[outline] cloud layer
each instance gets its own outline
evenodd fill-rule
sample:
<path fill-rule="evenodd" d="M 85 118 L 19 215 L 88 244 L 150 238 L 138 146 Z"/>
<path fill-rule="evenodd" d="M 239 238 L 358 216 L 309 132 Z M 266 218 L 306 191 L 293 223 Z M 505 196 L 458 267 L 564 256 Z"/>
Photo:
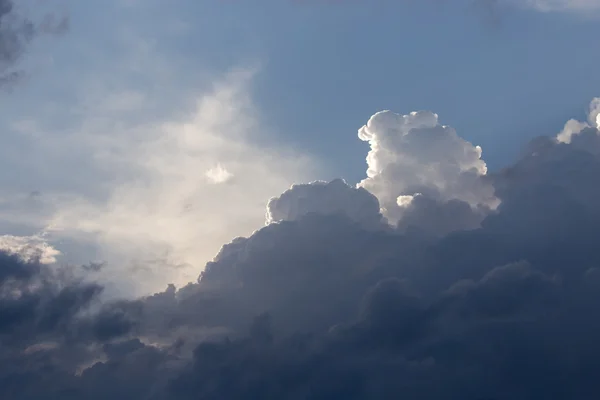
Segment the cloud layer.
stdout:
<path fill-rule="evenodd" d="M 530 6 L 534 7 L 542 11 L 566 11 L 587 12 L 600 10 L 600 1 L 596 0 L 527 0 L 526 3 Z"/>
<path fill-rule="evenodd" d="M 596 242 L 600 234 L 597 178 L 600 173 L 600 131 L 589 122 L 566 140 L 545 135 L 531 142 L 517 162 L 496 173 L 487 172 L 479 148 L 461 139 L 453 129 L 440 125 L 436 114 L 423 112 L 401 115 L 385 112 L 374 115 L 358 134 L 371 145 L 368 177 L 356 188 L 341 180 L 296 185 L 268 202 L 267 225 L 245 238 L 240 237 L 225 245 L 195 281 L 179 289 L 170 284 L 163 292 L 133 300 L 100 302 L 103 287 L 89 277 L 102 266 L 79 269 L 42 264 L 39 258 L 0 252 L 0 396 L 13 399 L 96 399 L 119 398 L 164 400 L 183 399 L 359 399 L 388 398 L 427 399 L 584 399 L 598 391 L 600 324 L 595 316 L 600 299 L 600 253 Z M 233 183 L 243 178 L 244 171 L 228 160 L 212 160 L 196 170 L 198 178 L 221 162 L 221 172 L 231 169 Z M 169 230 L 170 226 L 144 225 L 121 239 L 130 241 L 152 229 Z M 172 141 L 159 141 L 168 155 Z M 228 180 L 207 184 L 226 189 Z M 117 218 L 104 221 L 122 229 Z M 197 132 L 194 123 L 183 132 Z M 148 162 L 169 161 L 159 157 Z"/>
<path fill-rule="evenodd" d="M 136 112 L 153 100 L 144 93 L 119 93 L 101 96 L 104 102 L 96 102 L 93 108 L 83 107 L 81 120 L 67 129 L 58 129 L 50 133 L 41 128 L 36 121 L 25 121 L 17 126 L 14 140 L 25 141 L 27 150 L 36 160 L 20 169 L 17 162 L 15 167 L 22 175 L 43 184 L 34 195 L 24 196 L 15 193 L 5 201 L 6 213 L 0 213 L 0 226 L 17 226 L 29 236 L 42 236 L 50 246 L 60 247 L 62 263 L 81 264 L 93 261 L 107 264 L 97 276 L 119 293 L 146 294 L 160 289 L 170 282 L 181 285 L 194 280 L 205 263 L 211 260 L 223 243 L 236 236 L 248 235 L 263 224 L 265 200 L 283 191 L 294 182 L 308 178 L 317 164 L 274 142 L 268 128 L 253 105 L 249 87 L 256 70 L 250 68 L 238 68 L 223 75 L 210 87 L 196 95 L 189 110 L 179 112 L 180 116 L 145 123 L 136 117 Z M 112 120 L 124 121 L 123 113 L 131 114 L 133 120 L 116 124 Z M 57 174 L 65 177 L 57 181 Z"/>
<path fill-rule="evenodd" d="M 65 17 L 58 18 L 55 14 L 47 14 L 39 21 L 34 21 L 23 15 L 19 11 L 16 3 L 12 0 L 0 0 L 0 88 L 14 84 L 24 76 L 24 71 L 18 68 L 17 64 L 24 55 L 31 42 L 38 36 L 49 34 L 55 35 L 64 33 L 68 28 L 69 20 Z"/>

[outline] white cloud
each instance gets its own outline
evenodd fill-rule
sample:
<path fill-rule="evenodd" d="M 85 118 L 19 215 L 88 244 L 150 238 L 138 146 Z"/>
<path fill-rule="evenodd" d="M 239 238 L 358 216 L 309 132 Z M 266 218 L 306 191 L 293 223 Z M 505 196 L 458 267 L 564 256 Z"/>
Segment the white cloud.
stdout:
<path fill-rule="evenodd" d="M 25 261 L 29 261 L 36 260 L 43 264 L 51 264 L 56 262 L 58 256 L 62 253 L 51 245 L 41 236 L 26 236 L 0 235 L 0 250 L 4 251 L 10 254 L 17 255 Z"/>
<path fill-rule="evenodd" d="M 205 176 L 210 182 L 215 184 L 224 183 L 228 181 L 233 178 L 233 174 L 219 164 L 215 166 L 206 171 Z"/>
<path fill-rule="evenodd" d="M 278 221 L 291 221 L 296 220 L 305 215 L 312 213 L 324 215 L 332 215 L 343 214 L 368 229 L 380 229 L 388 225 L 380 213 L 379 204 L 375 196 L 363 188 L 353 188 L 341 179 L 336 179 L 330 182 L 317 181 L 307 184 L 296 184 L 279 196 L 271 199 L 267 204 L 266 224 Z"/>
<path fill-rule="evenodd" d="M 366 125 L 361 128 L 358 133 L 360 139 L 369 142 L 371 149 L 367 157 L 367 177 L 358 185 L 367 189 L 378 198 L 384 214 L 392 224 L 399 221 L 406 207 L 411 204 L 411 197 L 419 193 L 445 201 L 454 199 L 466 202 L 472 206 L 483 205 L 493 207 L 497 205 L 492 186 L 481 178 L 487 173 L 486 163 L 481 159 L 481 148 L 470 143 L 459 137 L 454 129 L 439 124 L 437 114 L 428 111 L 414 112 L 407 115 L 399 115 L 386 110 L 372 116 Z"/>
<path fill-rule="evenodd" d="M 581 133 L 584 129 L 591 128 L 595 128 L 600 130 L 600 97 L 593 99 L 590 104 L 588 114 L 588 121 L 584 122 L 573 119 L 567 121 L 563 129 L 556 137 L 557 140 L 562 143 L 570 143 L 572 139 L 572 136 Z"/>
<path fill-rule="evenodd" d="M 28 180 L 43 186 L 34 201 L 44 203 L 43 212 L 34 216 L 46 226 L 35 225 L 32 229 L 48 228 L 49 239 L 61 249 L 68 262 L 108 261 L 100 278 L 119 283 L 118 290 L 129 294 L 146 293 L 163 288 L 167 281 L 180 285 L 196 279 L 204 264 L 215 256 L 222 244 L 237 236 L 249 234 L 264 224 L 264 210 L 267 199 L 282 192 L 295 182 L 310 179 L 314 162 L 276 144 L 252 102 L 249 85 L 255 73 L 254 69 L 237 69 L 217 79 L 212 89 L 198 95 L 195 107 L 189 112 L 180 111 L 177 115 L 162 122 L 144 121 L 145 114 L 132 111 L 144 108 L 148 99 L 139 93 L 117 91 L 90 95 L 98 106 L 93 108 L 85 100 L 80 120 L 74 128 L 53 132 L 40 128 L 44 122 L 21 124 L 20 138 L 39 164 L 27 165 Z M 51 175 L 55 181 L 43 181 L 44 175 Z"/>

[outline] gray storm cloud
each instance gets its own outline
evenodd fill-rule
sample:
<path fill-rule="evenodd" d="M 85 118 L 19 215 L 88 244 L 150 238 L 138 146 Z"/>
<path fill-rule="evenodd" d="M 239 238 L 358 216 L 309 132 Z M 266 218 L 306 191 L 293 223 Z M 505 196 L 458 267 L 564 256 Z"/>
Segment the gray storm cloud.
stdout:
<path fill-rule="evenodd" d="M 518 161 L 497 172 L 488 172 L 479 148 L 461 139 L 453 129 L 440 125 L 434 112 L 404 114 L 377 113 L 358 133 L 370 146 L 367 177 L 356 188 L 341 180 L 296 185 L 268 202 L 266 227 L 227 243 L 193 283 L 133 300 L 100 302 L 103 288 L 80 271 L 0 252 L 0 397 L 14 399 L 99 399 L 120 398 L 162 400 L 205 399 L 379 399 L 398 398 L 435 400 L 586 399 L 599 391 L 600 322 L 596 316 L 600 297 L 600 253 L 597 243 L 600 232 L 597 180 L 600 173 L 600 131 L 593 125 L 595 105 L 587 122 L 565 142 L 549 135 L 533 140 Z"/>

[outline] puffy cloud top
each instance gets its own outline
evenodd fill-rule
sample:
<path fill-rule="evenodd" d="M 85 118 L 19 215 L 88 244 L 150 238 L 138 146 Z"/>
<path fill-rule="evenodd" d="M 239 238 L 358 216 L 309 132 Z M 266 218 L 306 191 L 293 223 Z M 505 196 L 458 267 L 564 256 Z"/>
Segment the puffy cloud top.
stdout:
<path fill-rule="evenodd" d="M 353 188 L 340 178 L 329 182 L 318 181 L 307 184 L 294 185 L 280 196 L 272 199 L 268 202 L 266 218 L 268 224 L 277 221 L 294 221 L 307 214 L 314 213 L 324 215 L 331 215 L 342 214 L 357 222 L 366 228 L 373 229 L 382 228 L 384 220 L 380 212 L 379 202 L 375 196 L 363 188 Z"/>
<path fill-rule="evenodd" d="M 561 132 L 557 135 L 556 139 L 562 143 L 570 143 L 574 135 L 577 135 L 586 129 L 591 128 L 600 130 L 600 98 L 594 98 L 590 104 L 589 109 L 588 120 L 587 122 L 583 122 L 573 119 L 569 120 Z"/>
<path fill-rule="evenodd" d="M 219 399 L 378 399 L 399 398 L 437 400 L 584 399 L 599 391 L 600 323 L 596 317 L 600 291 L 600 211 L 596 181 L 600 171 L 600 136 L 591 123 L 565 143 L 548 136 L 534 140 L 515 164 L 488 175 L 479 149 L 458 137 L 453 129 L 439 125 L 436 114 L 424 112 L 403 116 L 386 112 L 375 115 L 359 134 L 371 144 L 368 176 L 357 189 L 340 180 L 296 185 L 268 203 L 267 225 L 246 238 L 237 238 L 225 246 L 195 282 L 177 290 L 173 285 L 151 296 L 128 301 L 101 301 L 102 287 L 72 269 L 28 261 L 0 250 L 0 397 L 14 399 L 98 399 L 123 398 L 152 400 Z M 377 198 L 398 223 L 393 227 L 385 224 Z M 501 201 L 493 213 L 486 205 L 491 192 Z"/>
<path fill-rule="evenodd" d="M 481 158 L 482 150 L 479 146 L 475 146 L 459 137 L 455 130 L 438 122 L 438 115 L 428 111 L 414 112 L 407 115 L 401 115 L 388 111 L 383 111 L 372 116 L 366 125 L 359 130 L 358 135 L 360 139 L 369 143 L 371 148 L 367 157 L 367 177 L 359 185 L 374 194 L 379 199 L 385 216 L 393 223 L 397 223 L 401 219 L 406 207 L 411 203 L 412 195 L 421 194 L 443 201 L 456 200 L 463 201 L 474 207 L 485 205 L 493 207 L 497 204 L 492 186 L 481 178 L 487 174 L 486 164 Z"/>

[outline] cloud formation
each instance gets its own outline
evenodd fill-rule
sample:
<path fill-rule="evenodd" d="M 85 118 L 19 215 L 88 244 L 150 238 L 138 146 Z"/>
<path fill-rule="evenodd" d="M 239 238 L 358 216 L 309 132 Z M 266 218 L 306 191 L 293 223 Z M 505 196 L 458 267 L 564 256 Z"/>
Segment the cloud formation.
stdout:
<path fill-rule="evenodd" d="M 29 163 L 12 162 L 16 173 L 41 186 L 25 190 L 39 190 L 36 196 L 23 195 L 23 182 L 7 183 L 5 199 L 0 199 L 0 228 L 14 235 L 15 229 L 23 236 L 38 236 L 61 251 L 59 262 L 73 264 L 104 263 L 96 277 L 107 285 L 107 291 L 135 295 L 152 293 L 163 288 L 166 283 L 181 285 L 194 281 L 206 262 L 211 260 L 223 244 L 236 236 L 248 235 L 264 224 L 265 201 L 286 189 L 294 182 L 310 178 L 318 163 L 279 144 L 253 103 L 250 87 L 256 70 L 252 68 L 236 68 L 216 78 L 212 84 L 194 92 L 188 108 L 151 121 L 143 110 L 155 99 L 146 92 L 88 92 L 77 106 L 80 117 L 66 127 L 43 129 L 43 121 L 30 120 L 19 123 L 11 139 L 21 144 L 33 160 Z"/>
<path fill-rule="evenodd" d="M 588 116 L 588 121 L 584 122 L 573 119 L 568 121 L 563 129 L 557 136 L 557 140 L 563 143 L 570 143 L 573 135 L 576 135 L 589 128 L 596 129 L 600 129 L 600 98 L 594 98 L 590 104 Z"/>
<path fill-rule="evenodd" d="M 202 257 L 216 239 L 227 243 L 205 267 L 189 267 L 200 276 L 182 288 L 171 284 L 152 295 L 120 300 L 103 296 L 102 274 L 115 274 L 109 263 L 65 267 L 39 255 L 54 256 L 47 246 L 29 254 L 24 244 L 38 237 L 5 236 L 0 256 L 0 397 L 14 399 L 94 399 L 123 398 L 152 400 L 215 399 L 496 399 L 584 399 L 599 391 L 600 324 L 595 316 L 600 299 L 600 211 L 597 178 L 600 174 L 600 131 L 596 125 L 597 99 L 592 103 L 588 122 L 569 123 L 571 133 L 540 137 L 530 143 L 518 161 L 497 172 L 488 172 L 480 148 L 460 138 L 454 129 L 440 124 L 437 114 L 424 111 L 401 115 L 387 111 L 375 114 L 359 132 L 359 138 L 370 143 L 367 177 L 355 187 L 340 179 L 289 186 L 287 180 L 303 161 L 258 145 L 258 139 L 248 134 L 259 122 L 245 96 L 246 71 L 236 71 L 200 100 L 190 117 L 141 132 L 134 129 L 118 144 L 94 130 L 68 137 L 108 166 L 117 165 L 127 171 L 118 185 L 109 185 L 103 197 L 35 195 L 25 209 L 48 196 L 52 227 L 69 240 L 87 241 L 90 236 L 118 254 L 146 254 L 153 261 L 165 247 L 179 255 Z M 231 222 L 248 229 L 248 236 L 230 240 L 231 229 L 218 230 Z M 211 212 L 193 213 L 198 203 Z M 269 197 L 264 224 L 264 204 L 256 205 Z M 175 259 L 167 253 L 161 266 Z M 270 197 L 276 188 L 282 195 Z"/>
<path fill-rule="evenodd" d="M 527 0 L 525 3 L 530 6 L 543 11 L 564 11 L 587 12 L 600 10 L 600 1 L 596 0 Z"/>
<path fill-rule="evenodd" d="M 57 262 L 57 256 L 61 255 L 60 251 L 53 247 L 45 241 L 43 237 L 37 236 L 32 236 L 28 237 L 24 236 L 2 235 L 0 238 L 0 250 L 10 254 L 15 255 L 26 261 L 36 260 L 43 264 L 52 264 Z"/>
<path fill-rule="evenodd" d="M 219 164 L 216 166 L 206 171 L 205 175 L 210 182 L 217 184 L 226 182 L 233 178 L 233 174 Z"/>
<path fill-rule="evenodd" d="M 402 220 L 404 214 L 409 207 L 419 207 L 412 202 L 418 197 L 432 199 L 437 202 L 460 201 L 475 209 L 483 207 L 495 208 L 497 204 L 492 185 L 485 179 L 487 168 L 485 162 L 481 159 L 482 149 L 460 138 L 454 129 L 440 124 L 436 114 L 426 111 L 416 112 L 406 115 L 399 115 L 386 110 L 373 115 L 366 125 L 360 129 L 358 134 L 360 139 L 369 143 L 371 148 L 367 158 L 368 169 L 366 178 L 359 184 L 379 199 L 383 213 L 391 223 L 395 224 Z M 423 203 L 417 199 L 416 203 Z"/>
<path fill-rule="evenodd" d="M 41 21 L 34 21 L 21 14 L 13 0 L 0 0 L 0 87 L 11 85 L 15 83 L 24 76 L 24 71 L 16 67 L 17 63 L 23 56 L 30 42 L 40 35 L 50 34 L 54 35 L 64 33 L 68 28 L 69 21 L 67 17 L 58 18 L 52 14 L 48 14 L 43 17 Z"/>
<path fill-rule="evenodd" d="M 329 182 L 316 181 L 309 184 L 300 184 L 294 185 L 280 196 L 273 198 L 268 202 L 266 220 L 267 224 L 279 221 L 294 221 L 312 213 L 323 215 L 342 215 L 351 219 L 367 229 L 380 229 L 387 223 L 381 214 L 378 198 L 363 188 L 353 188 L 340 178 Z"/>

